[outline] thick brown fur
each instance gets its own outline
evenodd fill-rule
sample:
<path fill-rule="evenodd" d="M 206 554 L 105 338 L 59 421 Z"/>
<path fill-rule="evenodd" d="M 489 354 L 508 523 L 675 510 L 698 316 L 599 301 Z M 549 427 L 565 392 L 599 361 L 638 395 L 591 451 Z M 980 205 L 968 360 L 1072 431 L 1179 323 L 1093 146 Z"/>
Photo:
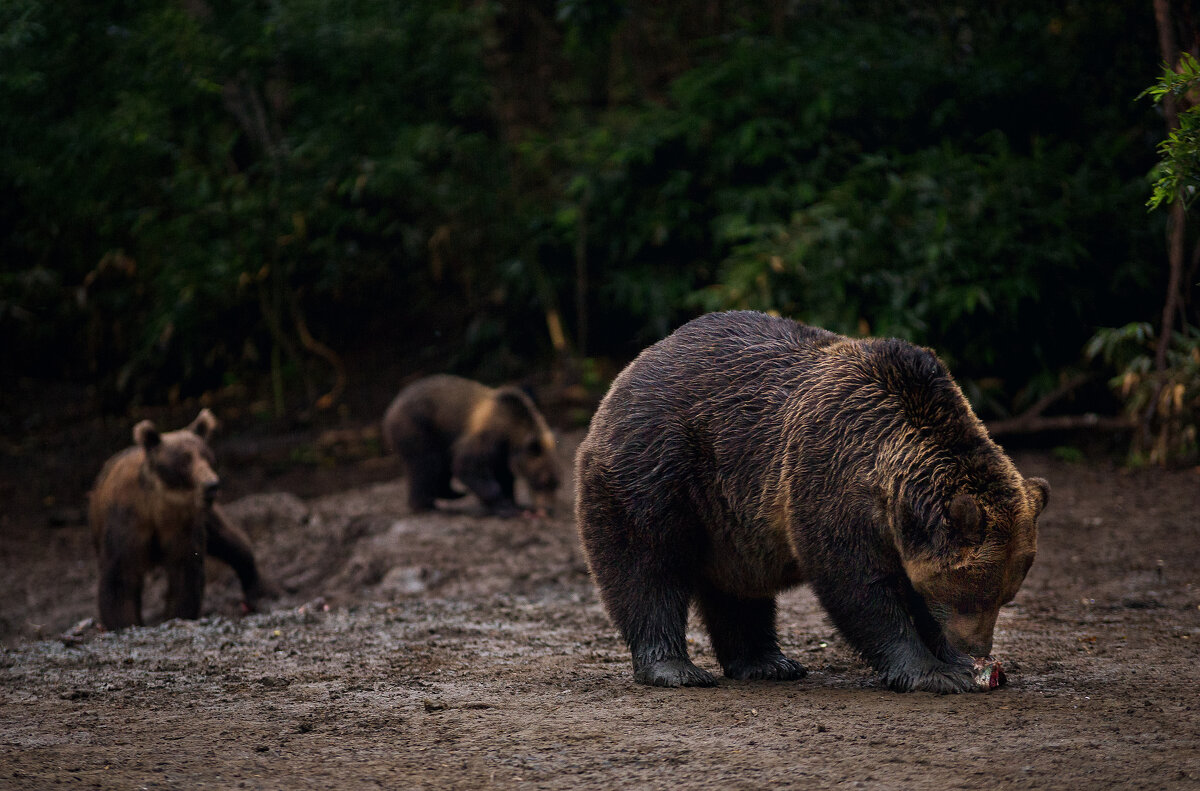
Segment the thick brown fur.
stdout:
<path fill-rule="evenodd" d="M 493 513 L 507 517 L 520 512 L 513 495 L 516 477 L 526 480 L 538 508 L 550 511 L 559 482 L 559 465 L 554 438 L 543 416 L 525 393 L 514 387 L 492 388 L 464 378 L 448 375 L 433 375 L 413 383 L 401 391 L 384 414 L 382 431 L 387 448 L 403 457 L 409 477 L 409 504 L 414 511 L 431 510 L 437 499 L 450 499 L 461 495 L 451 487 L 451 478 L 457 478 Z"/>
<path fill-rule="evenodd" d="M 684 637 L 688 607 L 696 603 L 725 676 L 740 679 L 797 679 L 805 668 L 780 653 L 775 630 L 775 593 L 808 582 L 838 629 L 893 689 L 956 692 L 974 689 L 969 654 L 989 654 L 997 609 L 1014 596 L 1036 552 L 1036 518 L 1049 497 L 1045 480 L 1024 479 L 988 435 L 935 353 L 896 339 L 849 339 L 827 331 L 751 311 L 701 316 L 646 350 L 615 379 L 577 453 L 577 520 L 589 564 L 607 610 L 631 649 L 636 681 L 665 686 L 713 684 L 713 676 L 690 662 Z"/>
<path fill-rule="evenodd" d="M 145 574 L 155 565 L 165 566 L 168 584 L 166 616 L 193 619 L 200 615 L 205 582 L 204 559 L 207 553 L 229 564 L 239 576 L 247 608 L 252 609 L 269 590 L 258 570 L 249 539 L 212 500 L 221 481 L 213 469 L 215 459 L 206 441 L 216 426 L 216 420 L 207 408 L 187 428 L 161 435 L 150 421 L 142 421 L 133 430 L 135 445 L 115 455 L 104 466 L 90 495 L 89 519 L 98 556 L 100 577 L 98 595 L 100 623 L 108 630 L 142 624 L 142 594 Z"/>

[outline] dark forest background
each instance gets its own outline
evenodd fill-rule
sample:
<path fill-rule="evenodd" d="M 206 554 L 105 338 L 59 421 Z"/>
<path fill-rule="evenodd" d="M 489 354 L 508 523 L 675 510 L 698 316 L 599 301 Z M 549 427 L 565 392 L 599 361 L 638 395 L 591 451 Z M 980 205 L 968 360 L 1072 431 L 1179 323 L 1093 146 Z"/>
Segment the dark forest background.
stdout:
<path fill-rule="evenodd" d="M 728 307 L 770 310 L 845 333 L 900 336 L 938 349 L 982 415 L 992 419 L 1088 410 L 1117 414 L 1132 391 L 1119 378 L 1149 364 L 1168 286 L 1167 209 L 1147 209 L 1159 143 L 1167 133 L 1162 107 L 1142 93 L 1161 75 L 1164 58 L 1151 2 L 986 2 L 527 0 L 56 1 L 4 0 L 0 22 L 0 379 L 85 384 L 90 408 L 112 414 L 239 387 L 260 395 L 270 418 L 334 410 L 374 369 L 346 365 L 347 359 L 390 360 L 415 374 L 448 369 L 496 383 L 551 371 L 558 382 L 602 390 L 607 371 L 695 314 Z M 1194 257 L 1185 260 L 1172 361 L 1199 359 Z M 1189 2 L 1169 5 L 1184 50 L 1195 47 Z M 1194 453 L 1196 380 L 1182 402 Z"/>

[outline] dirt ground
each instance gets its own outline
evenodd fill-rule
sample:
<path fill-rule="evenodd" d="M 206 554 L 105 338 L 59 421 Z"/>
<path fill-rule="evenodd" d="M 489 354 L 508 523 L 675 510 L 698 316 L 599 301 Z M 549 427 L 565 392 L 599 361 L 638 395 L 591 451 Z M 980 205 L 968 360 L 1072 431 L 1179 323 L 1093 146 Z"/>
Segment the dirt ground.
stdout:
<path fill-rule="evenodd" d="M 749 789 L 1200 788 L 1200 474 L 1195 470 L 1125 472 L 1103 457 L 1067 462 L 1045 451 L 1013 454 L 1023 472 L 1052 481 L 1052 503 L 1042 519 L 1039 557 L 1017 599 L 1000 614 L 995 651 L 1008 668 L 1008 686 L 988 694 L 945 696 L 888 693 L 836 635 L 808 590 L 791 591 L 780 602 L 780 632 L 784 651 L 806 663 L 811 675 L 797 683 L 729 682 L 714 689 L 657 690 L 633 684 L 627 653 L 598 603 L 577 545 L 567 485 L 556 518 L 500 520 L 465 512 L 412 516 L 394 463 L 365 454 L 353 461 L 280 470 L 246 464 L 233 439 L 215 446 L 227 465 L 226 509 L 246 527 L 269 574 L 288 591 L 265 612 L 240 617 L 235 579 L 227 567 L 210 567 L 205 618 L 108 633 L 72 626 L 94 614 L 95 568 L 81 505 L 38 494 L 32 471 L 9 463 L 0 536 L 0 788 L 532 788 Z M 706 635 L 694 621 L 689 634 L 699 665 L 718 672 Z M 566 459 L 580 438 L 578 431 L 563 442 Z M 148 608 L 161 607 L 161 580 Z"/>

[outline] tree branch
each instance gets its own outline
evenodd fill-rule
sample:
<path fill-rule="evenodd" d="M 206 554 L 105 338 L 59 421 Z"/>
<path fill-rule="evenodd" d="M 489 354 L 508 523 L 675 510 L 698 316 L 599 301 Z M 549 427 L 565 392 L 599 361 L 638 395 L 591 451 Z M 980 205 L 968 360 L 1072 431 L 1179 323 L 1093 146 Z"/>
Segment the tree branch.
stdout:
<path fill-rule="evenodd" d="M 990 422 L 987 426 L 989 434 L 994 437 L 1004 435 L 1030 434 L 1057 431 L 1088 429 L 1103 431 L 1123 431 L 1135 429 L 1135 422 L 1127 417 L 1116 417 L 1102 416 L 1091 412 L 1090 414 L 1044 417 L 1036 416 L 1030 417 L 1022 416 L 1010 419 Z"/>

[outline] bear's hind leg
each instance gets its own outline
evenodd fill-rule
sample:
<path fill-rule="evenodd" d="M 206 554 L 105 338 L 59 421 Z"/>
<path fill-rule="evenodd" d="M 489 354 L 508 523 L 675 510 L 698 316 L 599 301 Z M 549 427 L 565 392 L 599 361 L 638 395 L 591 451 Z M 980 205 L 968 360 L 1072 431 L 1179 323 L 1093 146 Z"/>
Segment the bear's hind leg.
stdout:
<path fill-rule="evenodd" d="M 685 549 L 688 543 L 680 540 L 670 521 L 664 520 L 652 540 L 613 498 L 603 479 L 586 473 L 581 478 L 577 513 L 581 535 L 592 574 L 609 616 L 620 631 L 631 652 L 635 682 L 655 686 L 715 686 L 714 676 L 689 661 L 686 643 L 686 623 L 695 580 L 694 559 Z"/>
<path fill-rule="evenodd" d="M 451 476 L 450 460 L 442 450 L 426 449 L 418 452 L 408 451 L 403 453 L 409 484 L 409 506 L 414 513 L 433 510 L 436 498 L 449 498 L 459 496 L 450 486 Z"/>
<path fill-rule="evenodd" d="M 665 578 L 648 575 L 636 582 L 626 578 L 621 591 L 608 590 L 605 596 L 610 614 L 620 629 L 631 651 L 635 681 L 647 685 L 668 687 L 691 686 L 715 686 L 712 674 L 698 667 L 689 660 L 686 644 L 686 624 L 690 597 L 682 587 L 669 584 Z"/>
<path fill-rule="evenodd" d="M 776 610 L 774 598 L 741 598 L 717 589 L 709 584 L 705 584 L 698 595 L 699 610 L 709 632 L 716 655 L 726 677 L 737 680 L 772 680 L 785 681 L 802 679 L 807 673 L 803 665 L 783 655 L 779 648 L 775 624 Z"/>

